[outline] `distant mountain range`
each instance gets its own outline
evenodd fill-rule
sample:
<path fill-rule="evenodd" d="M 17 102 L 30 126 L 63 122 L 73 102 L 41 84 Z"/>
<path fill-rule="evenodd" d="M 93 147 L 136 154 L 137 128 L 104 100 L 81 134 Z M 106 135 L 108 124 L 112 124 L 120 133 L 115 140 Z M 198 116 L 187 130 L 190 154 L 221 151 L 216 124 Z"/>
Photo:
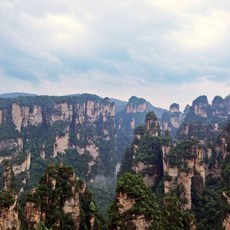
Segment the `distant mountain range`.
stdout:
<path fill-rule="evenodd" d="M 27 93 L 21 92 L 10 92 L 12 93 L 8 93 L 0 94 L 0 98 L 14 98 L 22 96 L 39 96 L 36 94 Z M 127 105 L 128 102 L 127 101 L 123 101 L 115 98 L 110 98 L 110 101 L 115 103 L 116 107 L 116 113 L 121 111 L 125 109 Z M 157 107 L 153 106 L 150 102 L 147 102 L 148 106 L 148 110 L 150 111 L 154 111 L 154 112 L 158 118 L 161 118 L 163 114 L 163 113 L 167 111 L 168 110 Z M 80 94 L 73 94 L 71 95 L 67 95 L 70 96 L 77 96 Z"/>
<path fill-rule="evenodd" d="M 0 98 L 15 98 L 21 96 L 38 96 L 35 94 L 26 93 L 20 92 L 11 92 L 13 93 L 8 93 L 0 94 Z"/>

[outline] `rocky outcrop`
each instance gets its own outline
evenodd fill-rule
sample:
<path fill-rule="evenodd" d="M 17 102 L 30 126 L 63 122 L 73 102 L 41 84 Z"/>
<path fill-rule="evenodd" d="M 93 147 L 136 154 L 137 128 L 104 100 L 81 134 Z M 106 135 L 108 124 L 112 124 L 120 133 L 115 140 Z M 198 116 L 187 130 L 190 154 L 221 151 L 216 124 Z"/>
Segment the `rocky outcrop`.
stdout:
<path fill-rule="evenodd" d="M 227 119 L 229 117 L 230 111 L 230 96 L 227 96 L 224 100 L 222 97 L 218 96 L 217 96 L 213 99 L 212 104 L 212 115 L 216 117 Z"/>
<path fill-rule="evenodd" d="M 132 221 L 133 225 L 137 228 L 134 229 L 139 230 L 146 230 L 151 225 L 151 221 L 146 220 L 146 219 L 144 215 L 136 215 L 134 219 Z"/>
<path fill-rule="evenodd" d="M 15 125 L 17 130 L 20 131 L 22 127 L 26 127 L 28 125 L 37 125 L 42 123 L 43 121 L 42 111 L 43 111 L 41 106 L 33 105 L 33 108 L 31 112 L 31 109 L 27 106 L 20 106 L 19 104 L 15 103 L 13 103 L 12 106 L 12 120 Z"/>
<path fill-rule="evenodd" d="M 0 229 L 4 230 L 11 229 L 19 230 L 20 228 L 20 224 L 19 217 L 17 209 L 17 199 L 15 196 L 15 200 L 13 204 L 8 207 L 2 208 L 0 210 Z"/>
<path fill-rule="evenodd" d="M 26 203 L 24 208 L 25 218 L 27 222 L 27 226 L 30 230 L 30 228 L 34 228 L 36 229 L 40 221 L 45 219 L 45 218 L 44 214 L 43 216 L 40 209 L 35 203 L 28 201 Z"/>
<path fill-rule="evenodd" d="M 193 101 L 192 108 L 192 109 L 196 115 L 198 115 L 202 117 L 207 117 L 208 115 L 208 110 L 207 112 L 209 105 L 209 104 L 206 96 L 201 96 L 199 97 Z"/>
<path fill-rule="evenodd" d="M 169 111 L 170 112 L 166 112 L 162 115 L 161 124 L 162 128 L 164 131 L 168 131 L 173 135 L 171 136 L 175 136 L 177 131 L 181 125 L 183 121 L 183 115 L 181 111 L 180 113 L 180 108 L 179 104 L 174 103 L 170 106 Z"/>
<path fill-rule="evenodd" d="M 126 108 L 126 112 L 129 113 L 136 113 L 141 112 L 139 113 L 147 112 L 148 106 L 148 104 L 146 100 L 142 98 L 138 98 L 134 96 L 132 96 L 129 100 L 129 101 Z"/>
<path fill-rule="evenodd" d="M 160 133 L 160 127 L 157 118 L 153 112 L 147 112 L 145 122 L 145 127 L 140 126 L 135 129 L 135 139 L 132 146 L 133 158 L 132 170 L 136 173 L 142 173 L 144 181 L 148 186 L 156 186 L 163 174 L 162 157 L 162 152 L 161 145 L 158 138 Z"/>
<path fill-rule="evenodd" d="M 15 103 L 13 103 L 12 106 L 12 118 L 13 122 L 15 125 L 18 131 L 22 130 L 21 129 L 22 120 L 21 109 L 19 105 Z"/>
<path fill-rule="evenodd" d="M 9 191 L 11 188 L 11 184 L 13 175 L 12 166 L 8 161 L 7 163 L 4 167 L 3 178 L 3 187 L 4 191 Z"/>
<path fill-rule="evenodd" d="M 225 230 L 230 230 L 230 214 L 228 214 L 225 218 L 223 224 L 223 226 Z"/>
<path fill-rule="evenodd" d="M 56 104 L 54 106 L 54 110 L 55 112 L 51 114 L 51 121 L 50 123 L 52 124 L 59 121 L 66 121 L 70 122 L 72 120 L 73 114 L 73 105 L 65 102 L 64 103 Z"/>
<path fill-rule="evenodd" d="M 173 191 L 178 191 L 180 195 L 181 200 L 184 205 L 184 208 L 191 209 L 192 203 L 191 195 L 192 185 L 199 191 L 203 191 L 205 184 L 205 180 L 206 176 L 205 165 L 203 162 L 204 156 L 204 149 L 197 144 L 190 142 L 186 141 L 185 143 L 181 143 L 177 145 L 174 149 L 168 150 L 170 149 L 163 150 L 163 156 L 164 178 L 164 192 L 167 193 Z"/>
<path fill-rule="evenodd" d="M 4 99 L 4 105 L 0 105 L 1 111 L 0 116 L 1 126 L 4 130 L 0 136 L 0 164 L 6 160 L 15 159 L 12 166 L 17 180 L 20 180 L 18 184 L 30 181 L 30 170 L 39 165 L 41 170 L 45 167 L 46 162 L 54 158 L 58 159 L 63 158 L 68 161 L 68 154 L 72 154 L 72 158 L 79 158 L 83 159 L 87 167 L 82 166 L 82 161 L 74 161 L 74 167 L 79 168 L 83 178 L 87 178 L 91 182 L 96 175 L 91 173 L 91 167 L 97 163 L 102 166 L 102 170 L 94 170 L 102 173 L 105 170 L 115 176 L 118 160 L 115 156 L 116 152 L 116 141 L 117 137 L 115 127 L 115 104 L 110 102 L 109 98 L 103 99 L 95 95 L 82 94 L 77 96 L 55 97 L 44 96 L 38 97 L 24 97 L 13 100 Z M 32 153 L 31 163 L 32 167 L 29 167 L 25 160 L 25 154 Z M 106 154 L 110 154 L 110 157 L 105 157 Z M 87 169 L 88 164 L 88 174 L 86 173 Z M 84 167 L 85 171 L 80 169 Z M 29 173 L 22 173 L 27 171 Z"/>
<path fill-rule="evenodd" d="M 73 223 L 72 229 L 79 229 L 80 223 L 80 207 L 79 188 L 77 184 L 77 179 L 74 174 L 71 168 L 66 167 L 62 166 L 54 166 L 50 165 L 47 169 L 45 174 L 41 181 L 41 182 L 37 189 L 31 191 L 26 200 L 24 208 L 25 218 L 24 224 L 26 228 L 36 228 L 37 230 L 38 225 L 41 221 L 47 226 L 54 225 L 58 227 L 62 222 L 64 217 L 70 215 L 71 219 Z M 57 213 L 61 213 L 60 218 L 59 216 L 55 218 L 55 209 Z"/>
<path fill-rule="evenodd" d="M 25 160 L 21 163 L 23 164 L 18 165 L 14 165 L 12 168 L 14 175 L 21 174 L 19 173 L 24 172 L 30 169 L 31 161 L 31 155 L 32 154 L 28 153 Z"/>
<path fill-rule="evenodd" d="M 63 206 L 63 212 L 66 214 L 70 214 L 73 220 L 75 229 L 79 229 L 80 223 L 80 206 L 79 193 L 73 188 L 74 190 L 72 191 L 74 195 L 70 198 L 66 200 Z"/>
<path fill-rule="evenodd" d="M 99 156 L 99 148 L 92 142 L 90 143 L 86 146 L 86 150 L 90 155 L 93 159 L 95 162 Z"/>
<path fill-rule="evenodd" d="M 180 112 L 180 108 L 179 104 L 175 103 L 174 103 L 170 105 L 169 112 L 171 113 Z"/>
<path fill-rule="evenodd" d="M 135 203 L 135 199 L 131 198 L 126 194 L 128 193 L 119 193 L 117 196 L 118 202 L 119 212 L 122 214 L 128 210 L 132 208 Z"/>
<path fill-rule="evenodd" d="M 230 116 L 230 110 L 229 95 L 224 100 L 221 96 L 216 96 L 212 101 L 211 106 L 209 103 L 206 96 L 200 96 L 193 101 L 192 106 L 187 107 L 186 111 L 184 112 L 183 117 L 184 117 L 183 122 L 180 127 L 177 134 L 177 138 L 182 138 L 183 135 L 194 138 L 195 137 L 203 141 L 204 144 L 208 144 L 208 141 L 215 138 L 220 131 L 221 133 L 222 125 L 227 122 Z"/>
<path fill-rule="evenodd" d="M 158 137 L 160 134 L 160 126 L 158 120 L 156 116 L 153 112 L 148 112 L 150 113 L 147 113 L 145 121 L 145 126 L 147 134 L 153 137 Z"/>
<path fill-rule="evenodd" d="M 58 153 L 62 154 L 66 153 L 65 152 L 69 147 L 69 134 L 68 129 L 66 133 L 64 136 L 57 136 L 54 144 L 53 158 L 55 158 L 56 157 Z"/>
<path fill-rule="evenodd" d="M 19 230 L 20 228 L 20 223 L 18 211 L 17 207 L 17 203 L 18 197 L 15 192 L 14 192 L 12 187 L 13 177 L 12 165 L 8 162 L 9 163 L 5 163 L 4 171 L 2 177 L 3 175 L 3 191 L 0 191 L 0 229 L 4 230 L 7 229 L 12 229 Z"/>

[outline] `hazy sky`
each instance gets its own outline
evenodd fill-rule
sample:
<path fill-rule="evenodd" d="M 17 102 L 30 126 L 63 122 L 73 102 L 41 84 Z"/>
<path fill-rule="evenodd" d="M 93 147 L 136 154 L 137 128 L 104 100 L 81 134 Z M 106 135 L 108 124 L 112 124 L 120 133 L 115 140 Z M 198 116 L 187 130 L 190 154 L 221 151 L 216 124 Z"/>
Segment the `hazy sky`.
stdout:
<path fill-rule="evenodd" d="M 93 0 L 0 0 L 0 93 L 12 92 L 16 91 L 52 95 L 61 95 L 77 93 L 93 93 L 103 97 L 113 97 L 127 100 L 133 95 L 145 98 L 150 101 L 153 105 L 168 108 L 172 102 L 180 103 L 182 110 L 187 103 L 191 104 L 193 100 L 200 95 L 207 95 L 210 102 L 215 95 L 226 96 L 230 93 L 230 1 L 222 0 Z"/>

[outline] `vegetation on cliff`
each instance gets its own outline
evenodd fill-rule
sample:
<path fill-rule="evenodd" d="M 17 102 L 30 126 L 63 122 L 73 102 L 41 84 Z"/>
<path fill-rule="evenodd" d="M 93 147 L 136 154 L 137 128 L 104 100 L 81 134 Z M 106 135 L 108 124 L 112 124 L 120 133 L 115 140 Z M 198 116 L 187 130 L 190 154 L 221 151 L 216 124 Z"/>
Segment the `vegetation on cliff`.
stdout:
<path fill-rule="evenodd" d="M 164 197 L 163 201 L 159 201 L 149 187 L 144 184 L 142 176 L 137 174 L 128 173 L 124 173 L 119 179 L 117 183 L 116 198 L 110 208 L 109 215 L 109 229 L 117 229 L 119 226 L 119 229 L 135 229 L 138 227 L 135 225 L 140 217 L 145 224 L 145 229 L 166 230 L 181 230 L 190 229 L 193 222 L 193 216 L 190 212 L 183 210 L 180 203 L 176 197 L 168 194 Z M 126 200 L 126 202 L 122 202 L 122 198 Z M 129 203 L 133 204 L 130 207 L 129 205 Z M 121 211 L 123 208 L 125 211 Z M 126 205 L 129 207 L 127 209 Z"/>
<path fill-rule="evenodd" d="M 222 229 L 224 220 L 230 213 L 229 203 L 230 191 L 230 159 L 229 155 L 230 147 L 230 125 L 224 125 L 229 118 L 229 96 L 224 99 L 216 96 L 210 106 L 205 96 L 198 97 L 183 115 L 178 112 L 179 108 L 175 103 L 169 108 L 173 111 L 164 115 L 163 120 L 171 123 L 170 129 L 163 130 L 155 114 L 147 110 L 146 100 L 134 97 L 130 99 L 128 107 L 115 116 L 113 104 L 109 102 L 108 98 L 103 99 L 95 95 L 84 94 L 61 97 L 21 97 L 14 99 L 0 99 L 0 174 L 2 175 L 0 187 L 6 189 L 0 193 L 0 210 L 9 209 L 17 199 L 15 194 L 21 192 L 20 203 L 17 207 L 20 212 L 24 229 L 33 229 L 35 225 L 40 229 L 49 228 L 73 229 L 75 224 L 73 216 L 62 211 L 71 203 L 77 193 L 79 205 L 79 229 L 90 229 L 93 223 L 96 229 L 105 229 L 105 224 L 99 213 L 94 197 L 99 205 L 104 208 L 112 201 L 114 195 L 116 176 L 118 172 L 116 196 L 109 212 L 109 230 L 118 226 L 122 229 L 135 229 L 135 225 L 139 223 L 150 229 L 192 229 L 195 222 L 198 230 L 209 228 L 214 229 Z M 24 207 L 27 203 L 28 210 L 38 210 L 40 222 L 29 223 Z M 83 182 L 74 178 L 74 173 L 89 183 L 94 195 L 87 190 Z M 191 210 L 196 218 L 189 211 L 183 209 L 191 196 Z M 38 184 L 41 174 L 47 168 L 46 172 Z M 9 186 L 2 186 L 10 178 Z M 6 191 L 12 184 L 14 188 L 10 191 Z M 127 201 L 131 208 L 124 207 Z M 60 166 L 60 161 L 68 167 Z M 57 165 L 47 166 L 51 163 L 57 163 Z M 24 194 L 28 189 L 32 192 Z M 122 158 L 121 169 L 119 166 Z"/>
<path fill-rule="evenodd" d="M 43 226 L 50 229 L 60 229 L 64 230 L 71 229 L 91 229 L 92 227 L 96 229 L 102 229 L 103 220 L 99 213 L 92 194 L 88 191 L 84 182 L 75 178 L 73 168 L 55 164 L 57 165 L 49 165 L 45 171 L 44 175 L 41 177 L 39 185 L 36 188 L 22 196 L 20 204 L 21 210 L 21 220 L 23 229 L 32 229 L 37 226 Z M 31 211 L 37 212 L 37 225 L 33 222 L 34 218 L 29 218 L 28 216 L 32 215 Z M 33 209 L 29 209 L 29 213 L 27 213 L 29 205 L 35 208 Z M 92 226 L 91 220 L 94 220 Z"/>

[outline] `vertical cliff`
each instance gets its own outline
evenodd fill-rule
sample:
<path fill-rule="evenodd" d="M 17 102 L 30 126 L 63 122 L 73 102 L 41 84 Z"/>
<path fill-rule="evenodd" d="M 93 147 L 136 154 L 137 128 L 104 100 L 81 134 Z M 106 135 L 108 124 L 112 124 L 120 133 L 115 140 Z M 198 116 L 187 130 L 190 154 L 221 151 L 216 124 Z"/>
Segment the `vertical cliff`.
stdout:
<path fill-rule="evenodd" d="M 36 229 L 40 226 L 55 229 L 100 229 L 100 221 L 98 218 L 97 208 L 93 199 L 92 198 L 92 194 L 88 192 L 84 182 L 80 181 L 76 177 L 72 169 L 72 168 L 59 165 L 50 165 L 47 169 L 38 186 L 30 192 L 27 193 L 21 205 L 23 206 L 23 215 L 21 215 L 22 221 L 22 227 L 26 229 Z"/>
<path fill-rule="evenodd" d="M 20 223 L 17 204 L 18 198 L 16 194 L 15 187 L 15 182 L 14 173 L 12 169 L 12 165 L 8 162 L 4 161 L 4 168 L 3 175 L 0 176 L 3 177 L 3 189 L 0 193 L 0 229 L 12 229 L 19 230 L 20 228 Z"/>
<path fill-rule="evenodd" d="M 159 123 L 154 113 L 149 111 L 146 116 L 145 122 L 145 126 L 140 126 L 135 129 L 135 137 L 131 148 L 131 152 L 126 154 L 131 154 L 130 158 L 131 164 L 130 169 L 126 169 L 128 171 L 132 171 L 136 173 L 140 173 L 144 176 L 144 180 L 146 184 L 153 187 L 157 185 L 161 178 L 163 174 L 162 160 L 162 151 L 160 142 L 159 138 L 160 130 Z M 128 162 L 123 162 L 122 171 L 127 166 Z"/>
<path fill-rule="evenodd" d="M 116 196 L 112 205 L 109 211 L 109 229 L 113 230 L 118 229 L 134 229 L 143 230 L 147 229 L 166 230 L 176 229 L 180 230 L 189 229 L 194 230 L 194 222 L 193 216 L 189 212 L 182 209 L 179 202 L 176 197 L 170 196 L 165 196 L 163 203 L 158 200 L 155 195 L 148 186 L 144 183 L 141 174 L 124 173 L 119 179 L 117 183 Z"/>
<path fill-rule="evenodd" d="M 114 177 L 116 172 L 116 167 L 118 160 L 116 157 L 116 138 L 115 123 L 114 119 L 115 115 L 115 104 L 110 102 L 108 98 L 103 99 L 95 95 L 84 94 L 77 96 L 53 97 L 44 96 L 36 97 L 20 97 L 16 99 L 0 99 L 0 162 L 13 159 L 13 168 L 15 175 L 22 183 L 18 183 L 21 190 L 25 181 L 31 185 L 38 181 L 39 177 L 39 171 L 44 170 L 48 163 L 54 160 L 62 161 L 73 166 L 78 174 L 88 181 L 93 181 L 98 174 Z"/>
<path fill-rule="evenodd" d="M 203 191 L 205 184 L 205 166 L 203 162 L 204 156 L 204 152 L 201 146 L 199 146 L 198 142 L 192 140 L 188 141 L 182 142 L 178 144 L 170 150 L 164 151 L 163 159 L 164 173 L 164 192 L 166 193 L 170 192 L 174 192 L 178 193 L 180 198 L 184 205 L 185 209 L 191 209 L 192 205 L 192 195 L 191 197 L 192 190 L 192 186 L 199 191 Z"/>
<path fill-rule="evenodd" d="M 208 145 L 208 142 L 213 139 L 216 138 L 223 128 L 223 125 L 227 122 L 230 117 L 230 113 L 229 96 L 223 99 L 221 96 L 217 96 L 213 99 L 210 105 L 206 96 L 200 96 L 192 102 L 192 106 L 188 106 L 186 113 L 183 114 L 184 118 L 183 122 L 180 127 L 177 134 L 177 138 L 180 139 L 184 137 L 196 138 L 203 142 L 203 144 Z"/>
<path fill-rule="evenodd" d="M 0 193 L 0 229 L 4 230 L 7 229 L 12 229 L 19 230 L 20 228 L 20 224 L 17 207 L 17 197 L 13 195 L 8 191 L 3 191 L 1 192 Z"/>
<path fill-rule="evenodd" d="M 155 197 L 146 186 L 143 182 L 142 178 L 138 175 L 135 175 L 130 173 L 126 173 L 122 175 L 117 184 L 116 194 L 116 198 L 110 210 L 109 215 L 110 219 L 109 224 L 109 229 L 113 230 L 118 229 L 135 229 L 142 230 L 150 228 L 151 224 L 158 226 L 160 225 L 160 213 L 158 204 Z M 152 229 L 159 229 L 157 227 Z"/>
<path fill-rule="evenodd" d="M 169 131 L 173 137 L 174 136 L 175 136 L 177 131 L 181 125 L 183 121 L 183 115 L 181 111 L 180 112 L 180 108 L 179 104 L 173 103 L 170 107 L 168 112 L 166 112 L 162 115 L 161 122 L 162 129 L 165 131 Z"/>

